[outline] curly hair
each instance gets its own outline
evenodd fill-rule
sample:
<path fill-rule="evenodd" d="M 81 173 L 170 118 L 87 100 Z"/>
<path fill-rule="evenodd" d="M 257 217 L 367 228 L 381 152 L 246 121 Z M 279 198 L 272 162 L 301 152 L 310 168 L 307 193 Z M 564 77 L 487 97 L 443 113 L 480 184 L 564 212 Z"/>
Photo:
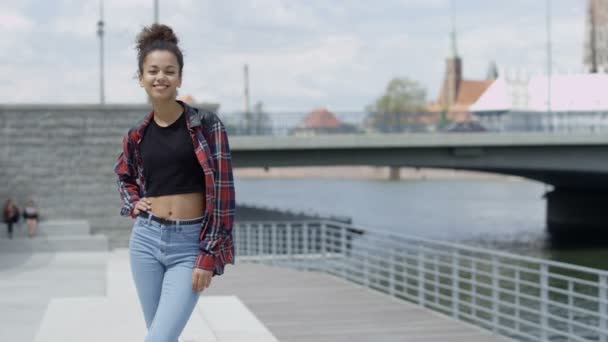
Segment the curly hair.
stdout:
<path fill-rule="evenodd" d="M 166 50 L 171 52 L 175 55 L 179 65 L 179 75 L 181 77 L 184 64 L 182 52 L 178 46 L 179 40 L 171 27 L 163 24 L 152 24 L 151 26 L 145 27 L 142 30 L 137 36 L 136 41 L 136 48 L 138 51 L 138 61 L 139 75 L 143 74 L 143 66 L 146 56 L 151 52 L 155 50 Z"/>

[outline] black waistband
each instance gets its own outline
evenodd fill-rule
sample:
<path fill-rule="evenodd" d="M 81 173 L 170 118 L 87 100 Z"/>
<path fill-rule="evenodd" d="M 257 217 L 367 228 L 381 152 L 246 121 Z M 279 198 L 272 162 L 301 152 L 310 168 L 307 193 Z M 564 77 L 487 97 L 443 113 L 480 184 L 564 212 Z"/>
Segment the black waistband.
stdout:
<path fill-rule="evenodd" d="M 167 219 L 156 216 L 147 212 L 144 211 L 137 215 L 139 217 L 160 223 L 166 225 L 190 225 L 194 224 L 201 223 L 204 221 L 204 217 L 192 219 L 183 220 L 179 220 Z"/>

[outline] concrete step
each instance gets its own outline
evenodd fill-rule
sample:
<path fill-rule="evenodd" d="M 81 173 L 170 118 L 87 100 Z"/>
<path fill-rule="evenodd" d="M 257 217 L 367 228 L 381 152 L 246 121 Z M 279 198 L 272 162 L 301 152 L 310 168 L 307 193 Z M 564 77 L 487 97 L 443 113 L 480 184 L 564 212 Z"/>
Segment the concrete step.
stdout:
<path fill-rule="evenodd" d="M 129 261 L 129 252 L 127 248 L 122 248 L 113 250 L 108 259 L 106 266 L 106 296 L 116 298 L 137 298 L 136 290 L 132 279 Z"/>
<path fill-rule="evenodd" d="M 42 321 L 50 300 L 54 298 L 63 297 L 105 296 L 105 271 L 109 251 L 94 252 L 86 251 L 78 252 L 56 252 L 27 254 L 21 253 L 0 253 L 0 322 L 0 341 L 16 341 L 33 342 Z"/>
<path fill-rule="evenodd" d="M 139 306 L 139 302 L 131 274 L 128 249 L 115 249 L 109 257 L 106 270 L 106 293 L 107 297 L 131 308 L 135 307 L 137 309 L 135 314 L 143 317 Z M 182 342 L 216 342 L 214 334 L 203 320 L 199 313 L 195 309 L 181 335 Z"/>
<path fill-rule="evenodd" d="M 54 298 L 50 301 L 34 342 L 59 342 L 84 341 L 91 342 L 122 341 L 141 341 L 145 338 L 146 329 L 130 270 L 128 249 L 119 249 L 109 254 L 106 266 L 106 297 L 88 297 Z M 236 296 L 221 296 L 215 297 L 202 295 L 199 300 L 180 338 L 180 342 L 277 342 L 276 338 L 267 329 L 243 303 Z"/>
<path fill-rule="evenodd" d="M 254 314 L 235 296 L 209 296 L 205 297 L 201 297 L 195 309 L 213 332 L 219 342 L 279 342 L 274 336 Z"/>
<path fill-rule="evenodd" d="M 133 305 L 127 305 L 105 297 L 84 297 L 80 298 L 55 298 L 50 301 L 34 342 L 78 342 L 82 341 L 93 342 L 122 341 L 143 341 L 146 333 L 145 323 L 141 315 Z"/>
<path fill-rule="evenodd" d="M 185 342 L 211 341 L 226 342 L 278 342 L 263 324 L 236 296 L 207 296 L 203 292 L 189 322 L 181 335 Z M 131 277 L 128 249 L 117 249 L 112 252 L 107 264 L 106 290 L 108 298 L 121 298 L 121 301 L 137 302 L 136 290 Z"/>
<path fill-rule="evenodd" d="M 87 220 L 48 220 L 46 221 L 41 221 L 38 226 L 36 235 L 41 236 L 53 236 L 76 235 L 89 235 L 91 232 L 91 228 Z M 13 237 L 27 237 L 27 225 L 23 219 L 17 224 L 13 226 Z M 5 228 L 1 233 L 0 236 L 5 238 L 9 235 Z"/>
<path fill-rule="evenodd" d="M 52 252 L 85 251 L 105 251 L 109 250 L 109 243 L 107 237 L 103 235 L 64 235 L 62 236 L 37 236 L 33 238 L 21 237 L 16 237 L 12 239 L 0 238 L 0 253 L 29 253 Z"/>

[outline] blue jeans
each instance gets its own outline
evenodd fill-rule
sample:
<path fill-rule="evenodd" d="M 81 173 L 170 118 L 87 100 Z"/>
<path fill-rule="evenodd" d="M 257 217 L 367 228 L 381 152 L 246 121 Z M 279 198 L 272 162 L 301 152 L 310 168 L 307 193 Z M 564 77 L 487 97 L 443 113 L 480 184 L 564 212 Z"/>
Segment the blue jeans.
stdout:
<path fill-rule="evenodd" d="M 187 222 L 183 224 L 178 221 L 160 223 L 152 220 L 152 215 L 147 218 L 137 217 L 134 224 L 129 243 L 129 251 L 131 270 L 148 331 L 145 342 L 177 342 L 178 338 L 190 317 L 201 293 L 192 290 L 192 276 L 194 263 L 199 251 L 199 234 L 206 218 L 199 218 L 197 223 Z"/>

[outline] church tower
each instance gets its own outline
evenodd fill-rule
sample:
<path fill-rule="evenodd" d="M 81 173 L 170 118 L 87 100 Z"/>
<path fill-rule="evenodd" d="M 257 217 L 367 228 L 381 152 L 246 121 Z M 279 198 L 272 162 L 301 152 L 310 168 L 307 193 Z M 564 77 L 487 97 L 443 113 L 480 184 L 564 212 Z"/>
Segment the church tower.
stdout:
<path fill-rule="evenodd" d="M 450 34 L 450 44 L 451 42 L 450 54 L 446 61 L 446 70 L 443 91 L 444 96 L 441 105 L 447 109 L 456 102 L 460 84 L 462 80 L 462 61 L 458 54 L 457 48 L 456 33 L 454 18 L 453 7 L 451 15 L 452 19 L 452 30 Z"/>

